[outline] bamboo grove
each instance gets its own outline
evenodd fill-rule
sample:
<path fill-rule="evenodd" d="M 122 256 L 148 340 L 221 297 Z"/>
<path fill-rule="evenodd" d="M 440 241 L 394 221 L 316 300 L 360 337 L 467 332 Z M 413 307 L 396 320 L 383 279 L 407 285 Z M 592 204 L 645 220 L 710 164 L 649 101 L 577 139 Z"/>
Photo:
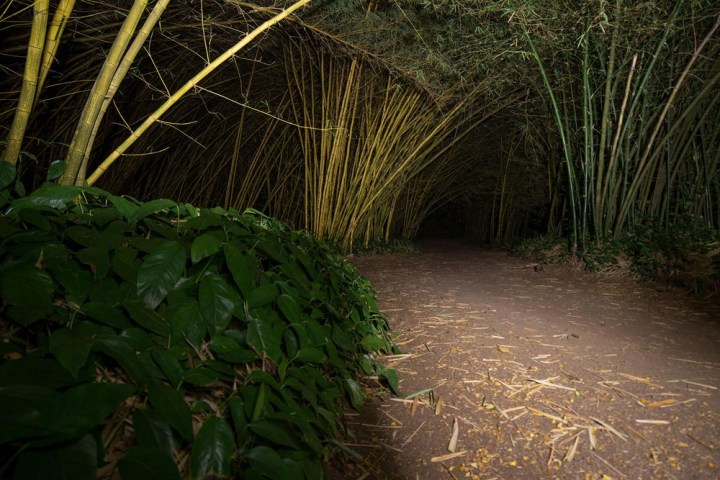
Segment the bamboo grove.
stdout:
<path fill-rule="evenodd" d="M 588 6 L 580 15 L 560 20 L 566 27 L 574 21 L 574 35 L 565 38 L 573 44 L 557 42 L 538 48 L 538 38 L 548 35 L 537 11 L 519 10 L 517 19 L 528 47 L 527 55 L 536 61 L 542 84 L 541 94 L 545 99 L 556 129 L 561 168 L 565 171 L 570 230 L 575 245 L 616 236 L 648 219 L 666 224 L 679 215 L 691 215 L 697 223 L 717 227 L 720 223 L 720 108 L 720 44 L 717 39 L 720 11 L 702 2 L 663 2 L 633 5 L 617 0 Z"/>
<path fill-rule="evenodd" d="M 3 164 L 17 171 L 17 192 L 51 181 L 95 184 L 114 192 L 144 199 L 167 197 L 200 205 L 258 209 L 350 250 L 355 244 L 415 236 L 427 218 L 443 218 L 450 208 L 461 210 L 462 234 L 481 241 L 504 243 L 533 231 L 562 230 L 577 249 L 625 233 L 644 221 L 670 224 L 681 215 L 716 230 L 720 224 L 720 40 L 720 9 L 708 0 L 673 2 L 582 1 L 572 7 L 547 0 L 529 2 L 491 1 L 475 5 L 455 0 L 418 3 L 404 0 L 372 5 L 349 1 L 246 4 L 238 0 L 133 2 L 129 4 L 12 0 L 0 12 L 0 69 L 0 132 Z"/>

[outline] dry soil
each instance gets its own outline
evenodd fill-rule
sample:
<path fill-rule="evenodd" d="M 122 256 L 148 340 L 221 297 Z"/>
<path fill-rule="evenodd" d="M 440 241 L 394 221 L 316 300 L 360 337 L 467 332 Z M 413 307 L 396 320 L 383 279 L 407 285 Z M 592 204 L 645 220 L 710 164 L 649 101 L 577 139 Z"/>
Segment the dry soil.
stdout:
<path fill-rule="evenodd" d="M 404 398 L 393 397 L 384 389 L 368 388 L 369 400 L 362 412 L 348 412 L 346 422 L 354 436 L 344 442 L 350 456 L 328 469 L 330 479 L 636 479 L 720 479 L 720 306 L 716 300 L 703 299 L 623 278 L 589 274 L 566 267 L 534 264 L 494 251 L 458 242 L 436 241 L 422 244 L 420 254 L 357 257 L 351 259 L 373 283 L 403 354 L 381 359 L 399 372 Z"/>

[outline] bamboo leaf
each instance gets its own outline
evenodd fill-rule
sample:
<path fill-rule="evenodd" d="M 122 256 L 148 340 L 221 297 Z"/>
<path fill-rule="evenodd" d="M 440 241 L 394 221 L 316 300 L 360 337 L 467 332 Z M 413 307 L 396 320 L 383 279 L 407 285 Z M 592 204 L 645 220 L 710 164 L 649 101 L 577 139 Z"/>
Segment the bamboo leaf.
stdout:
<path fill-rule="evenodd" d="M 219 252 L 223 242 L 216 236 L 210 233 L 205 233 L 196 238 L 193 242 L 191 248 L 191 262 L 194 264 L 203 259 Z"/>
<path fill-rule="evenodd" d="M 67 163 L 62 160 L 55 160 L 50 164 L 46 178 L 46 181 L 52 181 L 58 178 L 63 174 L 67 167 Z"/>
<path fill-rule="evenodd" d="M 126 451 L 122 458 L 118 462 L 118 469 L 123 480 L 157 479 L 180 480 L 180 475 L 177 467 L 174 461 L 160 450 L 154 447 L 142 446 L 135 446 Z"/>
<path fill-rule="evenodd" d="M 0 272 L 0 293 L 5 303 L 11 306 L 7 312 L 10 318 L 26 326 L 41 319 L 52 310 L 53 283 L 47 272 L 31 264 L 20 264 L 13 268 Z"/>
<path fill-rule="evenodd" d="M 156 410 L 152 409 L 147 409 L 143 410 L 135 410 L 133 413 L 133 426 L 135 438 L 139 445 L 155 449 L 160 453 L 171 459 L 173 458 L 174 440 L 172 430 L 169 424 L 163 420 Z"/>
<path fill-rule="evenodd" d="M 71 329 L 63 329 L 57 330 L 50 335 L 49 344 L 49 350 L 66 369 L 76 378 L 80 370 L 85 364 L 89 354 L 93 347 L 94 343 L 89 335 L 80 328 L 75 328 Z"/>
<path fill-rule="evenodd" d="M 346 389 L 349 395 L 351 403 L 354 408 L 359 411 L 362 407 L 365 401 L 365 396 L 360 386 L 354 380 L 350 378 L 346 378 L 345 381 Z"/>
<path fill-rule="evenodd" d="M 272 312 L 266 311 L 261 311 L 254 314 L 248 314 L 247 318 L 248 322 L 248 327 L 246 341 L 251 346 L 258 352 L 265 352 L 269 358 L 276 362 L 279 362 L 281 352 L 280 348 L 281 342 L 281 336 L 277 326 L 278 320 L 272 316 Z"/>
<path fill-rule="evenodd" d="M 15 180 L 16 176 L 16 164 L 5 161 L 0 161 L 0 190 L 2 190 L 13 184 Z"/>
<path fill-rule="evenodd" d="M 199 307 L 208 330 L 211 336 L 218 335 L 228 327 L 234 311 L 239 308 L 242 303 L 240 296 L 223 278 L 216 274 L 211 274 L 204 277 L 200 284 L 199 293 Z"/>
<path fill-rule="evenodd" d="M 137 279 L 137 295 L 149 308 L 154 309 L 161 303 L 180 278 L 185 268 L 186 254 L 184 247 L 178 241 L 168 241 L 146 257 L 138 272 Z"/>
<path fill-rule="evenodd" d="M 132 225 L 141 220 L 160 211 L 176 207 L 178 205 L 174 201 L 166 199 L 156 199 L 140 205 L 127 219 L 128 223 Z"/>
<path fill-rule="evenodd" d="M 31 449 L 23 451 L 20 455 L 14 473 L 14 478 L 65 480 L 92 480 L 96 478 L 98 459 L 98 447 L 94 435 L 87 434 L 74 441 L 57 448 L 41 449 L 35 450 Z"/>
<path fill-rule="evenodd" d="M 205 421 L 198 434 L 193 445 L 190 461 L 191 479 L 204 479 L 209 477 L 218 478 L 229 478 L 231 473 L 230 463 L 235 451 L 235 444 L 232 430 L 227 422 L 221 418 L 213 416 Z"/>
<path fill-rule="evenodd" d="M 186 441 L 191 442 L 193 438 L 192 422 L 190 409 L 185 402 L 183 394 L 159 381 L 153 379 L 148 382 L 148 395 L 153 406 L 160 416 L 178 432 Z"/>

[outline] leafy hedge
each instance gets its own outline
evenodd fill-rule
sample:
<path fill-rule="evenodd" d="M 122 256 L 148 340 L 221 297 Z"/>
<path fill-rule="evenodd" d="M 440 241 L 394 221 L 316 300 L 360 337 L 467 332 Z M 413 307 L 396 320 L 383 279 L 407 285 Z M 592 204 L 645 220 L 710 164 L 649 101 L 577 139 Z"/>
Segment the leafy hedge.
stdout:
<path fill-rule="evenodd" d="M 143 203 L 92 188 L 64 187 L 48 184 L 30 195 L 10 202 L 3 196 L 5 215 L 0 217 L 0 355 L 0 478 L 65 478 L 75 480 L 119 476 L 124 479 L 237 478 L 321 479 L 322 463 L 337 432 L 345 399 L 358 409 L 365 397 L 355 378 L 362 375 L 379 375 L 397 392 L 397 375 L 373 360 L 372 352 L 393 350 L 386 321 L 379 311 L 369 283 L 306 232 L 296 231 L 259 213 L 197 208 L 163 199 Z"/>

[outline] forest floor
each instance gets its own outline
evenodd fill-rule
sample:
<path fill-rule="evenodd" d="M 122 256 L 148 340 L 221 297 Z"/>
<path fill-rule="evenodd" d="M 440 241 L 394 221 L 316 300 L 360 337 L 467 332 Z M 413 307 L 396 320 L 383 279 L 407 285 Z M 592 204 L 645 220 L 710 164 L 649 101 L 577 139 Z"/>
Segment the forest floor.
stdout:
<path fill-rule="evenodd" d="M 392 396 L 385 389 L 368 387 L 368 402 L 361 412 L 348 412 L 345 420 L 355 437 L 345 439 L 345 446 L 352 454 L 328 467 L 329 479 L 428 479 L 713 479 L 720 478 L 720 303 L 626 278 L 590 274 L 565 266 L 531 264 L 503 253 L 448 240 L 421 244 L 420 254 L 357 257 L 350 259 L 375 286 L 382 311 L 386 312 L 403 354 L 382 358 L 384 364 L 397 369 L 406 399 Z"/>

